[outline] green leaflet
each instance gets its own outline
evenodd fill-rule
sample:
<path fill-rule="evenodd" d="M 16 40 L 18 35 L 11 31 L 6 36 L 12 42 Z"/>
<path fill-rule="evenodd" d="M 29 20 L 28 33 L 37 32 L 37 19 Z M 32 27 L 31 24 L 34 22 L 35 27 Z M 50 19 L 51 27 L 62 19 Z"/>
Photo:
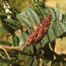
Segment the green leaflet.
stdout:
<path fill-rule="evenodd" d="M 60 37 L 63 33 L 62 27 L 60 26 L 58 22 L 54 22 L 52 27 L 57 37 Z"/>
<path fill-rule="evenodd" d="M 25 22 L 20 14 L 17 14 L 17 18 L 23 26 L 27 28 L 29 31 L 31 26 Z M 25 19 L 26 19 L 26 18 L 25 17 Z"/>
<path fill-rule="evenodd" d="M 34 53 L 35 51 L 35 53 L 39 53 L 40 50 L 42 45 L 40 44 L 42 43 L 39 43 L 35 45 Z"/>
<path fill-rule="evenodd" d="M 60 62 L 52 62 L 51 66 L 60 66 Z"/>
<path fill-rule="evenodd" d="M 63 17 L 60 6 L 61 5 L 57 4 L 55 9 L 56 15 L 58 21 L 61 21 Z"/>
<path fill-rule="evenodd" d="M 30 48 L 31 47 L 26 47 L 23 52 L 28 54 L 29 55 L 31 53 Z"/>
<path fill-rule="evenodd" d="M 12 36 L 13 46 L 19 46 L 19 37 L 15 35 Z"/>
<path fill-rule="evenodd" d="M 40 6 L 38 7 L 37 5 L 38 10 L 40 13 L 42 17 L 41 19 L 43 19 L 45 17 L 43 11 L 42 11 Z"/>
<path fill-rule="evenodd" d="M 14 34 L 15 30 L 17 30 L 15 27 L 8 23 L 4 21 L 2 23 L 5 29 L 12 34 Z"/>
<path fill-rule="evenodd" d="M 30 55 L 34 54 L 34 51 L 33 46 L 31 47 L 27 47 L 22 51 L 28 55 Z"/>
<path fill-rule="evenodd" d="M 52 21 L 55 22 L 56 20 L 56 14 L 54 9 L 50 7 L 46 7 L 45 10 L 46 13 L 51 15 L 52 17 Z"/>
<path fill-rule="evenodd" d="M 28 38 L 29 35 L 25 32 L 22 32 L 21 35 L 20 39 L 20 43 L 18 44 L 23 44 Z"/>
<path fill-rule="evenodd" d="M 23 54 L 19 54 L 18 57 L 19 60 L 23 60 L 24 59 L 23 55 L 24 56 Z"/>
<path fill-rule="evenodd" d="M 54 41 L 56 37 L 54 32 L 51 26 L 50 26 L 47 33 L 48 33 L 48 37 L 50 42 L 53 42 Z"/>
<path fill-rule="evenodd" d="M 24 60 L 26 62 L 25 66 L 27 64 L 28 60 L 30 57 L 31 56 L 25 55 Z"/>
<path fill-rule="evenodd" d="M 10 60 L 4 59 L 0 59 L 0 61 L 1 63 L 12 64 L 16 62 L 17 60 L 15 58 Z"/>
<path fill-rule="evenodd" d="M 42 45 L 43 48 L 49 41 L 48 36 L 46 34 L 42 39 L 41 41 Z"/>
<path fill-rule="evenodd" d="M 27 55 L 31 55 L 35 53 L 34 52 L 33 46 L 29 47 L 26 47 L 23 52 L 27 54 Z"/>
<path fill-rule="evenodd" d="M 27 23 L 31 28 L 32 26 L 32 24 L 30 20 L 24 17 L 22 17 L 22 20 Z"/>
<path fill-rule="evenodd" d="M 7 22 L 8 27 L 12 28 L 13 30 L 17 30 L 17 28 L 12 25 L 8 23 Z"/>
<path fill-rule="evenodd" d="M 29 9 L 28 7 L 27 13 L 32 21 L 33 22 L 34 22 L 37 27 L 39 25 L 41 21 L 38 15 L 34 10 L 33 8 L 32 10 L 31 6 Z"/>
<path fill-rule="evenodd" d="M 32 57 L 25 54 L 20 54 L 19 57 L 19 61 L 20 59 L 23 63 L 24 61 L 24 66 L 26 66 L 31 65 L 31 64 L 33 60 L 33 58 Z"/>
<path fill-rule="evenodd" d="M 13 45 L 9 42 L 5 41 L 0 41 L 0 45 L 11 46 Z"/>
<path fill-rule="evenodd" d="M 43 66 L 45 66 L 50 62 L 52 62 L 48 59 L 45 59 L 44 57 L 44 61 Z"/>
<path fill-rule="evenodd" d="M 32 66 L 33 58 L 29 56 L 23 54 L 23 55 L 20 56 L 20 58 L 25 64 L 23 65 L 28 66 Z"/>
<path fill-rule="evenodd" d="M 43 15 L 41 12 L 41 11 L 38 7 L 38 5 L 37 5 L 33 7 L 35 11 L 36 11 L 42 21 Z"/>
<path fill-rule="evenodd" d="M 34 30 L 34 28 L 31 28 L 28 34 L 30 35 L 30 33 L 31 35 Z"/>
<path fill-rule="evenodd" d="M 46 18 L 47 14 L 48 15 L 45 10 L 45 8 L 46 8 L 44 4 L 43 5 L 39 4 L 35 6 L 34 7 L 35 10 L 39 16 L 41 20 Z"/>
<path fill-rule="evenodd" d="M 7 34 L 9 32 L 2 26 L 0 26 L 0 37 Z"/>
<path fill-rule="evenodd" d="M 21 24 L 17 21 L 19 20 L 9 19 L 4 19 L 4 21 L 12 26 L 16 29 L 17 29 L 21 28 Z"/>
<path fill-rule="evenodd" d="M 25 44 L 23 43 L 25 42 L 22 36 L 20 39 L 19 45 Z"/>
<path fill-rule="evenodd" d="M 41 5 L 37 5 L 39 6 L 36 6 L 36 11 L 40 14 L 42 14 L 40 15 L 44 17 L 42 18 L 46 18 L 46 17 L 48 14 L 52 15 L 52 21 L 56 21 L 56 14 L 54 9 L 50 7 L 42 7 Z"/>
<path fill-rule="evenodd" d="M 41 15 L 43 20 L 44 18 L 45 20 L 46 14 L 46 13 L 41 6 L 39 6 L 37 7 L 40 12 Z"/>
<path fill-rule="evenodd" d="M 61 14 L 63 15 L 62 22 L 66 22 L 66 12 L 65 14 Z"/>
<path fill-rule="evenodd" d="M 23 21 L 29 25 L 31 28 L 32 26 L 32 25 L 31 21 L 27 18 L 25 14 L 23 16 L 22 13 L 20 13 L 19 16 L 21 16 L 22 21 Z"/>
<path fill-rule="evenodd" d="M 29 56 L 23 54 L 19 54 L 18 59 L 24 62 L 26 62 L 27 59 L 25 59 Z"/>
<path fill-rule="evenodd" d="M 41 41 L 42 47 L 42 49 L 45 45 L 44 40 L 44 36 Z"/>
<path fill-rule="evenodd" d="M 30 48 L 30 54 L 34 54 L 34 49 L 32 45 Z"/>
<path fill-rule="evenodd" d="M 30 57 L 27 62 L 26 66 L 31 66 L 33 61 L 34 61 L 32 57 Z"/>
<path fill-rule="evenodd" d="M 24 41 L 28 39 L 28 34 L 26 32 L 22 32 L 22 37 Z"/>
<path fill-rule="evenodd" d="M 36 58 L 34 58 L 34 60 L 31 66 L 38 66 L 38 62 Z"/>
<path fill-rule="evenodd" d="M 64 23 L 60 22 L 59 23 L 62 28 L 64 33 L 66 33 L 66 24 L 63 22 Z"/>
<path fill-rule="evenodd" d="M 31 8 L 28 8 L 27 11 L 24 12 L 17 15 L 17 17 L 20 21 L 21 23 L 22 21 L 22 25 L 23 25 L 30 30 L 30 29 L 33 25 L 33 21 L 35 25 L 38 26 L 39 25 L 41 21 L 39 17 L 35 11 Z"/>
<path fill-rule="evenodd" d="M 27 10 L 24 12 L 22 12 L 19 14 L 28 19 L 29 19 L 29 18 L 26 12 Z"/>
<path fill-rule="evenodd" d="M 34 9 L 37 13 L 38 14 L 42 13 L 40 12 L 38 6 L 40 5 L 36 5 L 32 7 L 34 8 Z"/>

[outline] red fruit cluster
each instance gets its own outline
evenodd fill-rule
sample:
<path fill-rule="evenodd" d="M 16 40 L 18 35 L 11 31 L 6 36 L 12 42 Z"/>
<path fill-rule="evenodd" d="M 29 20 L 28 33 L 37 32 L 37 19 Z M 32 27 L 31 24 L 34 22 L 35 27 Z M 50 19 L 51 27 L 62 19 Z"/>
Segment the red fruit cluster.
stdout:
<path fill-rule="evenodd" d="M 29 37 L 26 43 L 29 45 L 32 45 L 39 41 L 46 33 L 50 24 L 51 20 L 51 15 L 48 15 L 45 20 L 42 20 L 41 24 L 37 27 L 38 28 L 34 30 L 34 31 Z"/>

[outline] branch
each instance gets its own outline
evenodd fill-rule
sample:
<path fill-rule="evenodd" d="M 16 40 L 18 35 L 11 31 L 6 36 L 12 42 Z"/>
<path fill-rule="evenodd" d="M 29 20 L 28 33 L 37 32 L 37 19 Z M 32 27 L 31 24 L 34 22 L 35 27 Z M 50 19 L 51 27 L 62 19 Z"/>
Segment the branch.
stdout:
<path fill-rule="evenodd" d="M 3 50 L 3 47 L 7 52 L 14 51 L 20 51 L 21 52 L 27 45 L 28 44 L 24 44 L 22 45 L 17 47 L 9 46 L 0 45 L 0 49 Z"/>
<path fill-rule="evenodd" d="M 36 43 L 40 40 L 41 40 L 42 37 L 45 36 L 46 33 L 51 22 L 51 15 L 48 15 L 45 20 L 42 20 L 41 24 L 36 28 L 38 29 L 35 29 L 33 33 L 29 36 L 28 40 L 26 40 L 26 42 L 20 46 L 16 47 L 8 46 L 4 46 L 0 45 L 0 49 L 3 50 L 4 48 L 7 52 L 14 51 L 20 51 L 21 52 L 27 45 L 30 46 Z M 6 55 L 8 55 L 7 53 Z M 4 50 L 4 52 L 5 52 L 5 51 Z"/>

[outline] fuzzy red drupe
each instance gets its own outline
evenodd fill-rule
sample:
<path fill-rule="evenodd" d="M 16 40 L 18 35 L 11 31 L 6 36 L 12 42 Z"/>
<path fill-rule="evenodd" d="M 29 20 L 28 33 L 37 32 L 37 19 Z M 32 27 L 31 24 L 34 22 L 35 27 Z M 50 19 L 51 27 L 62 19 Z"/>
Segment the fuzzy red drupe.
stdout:
<path fill-rule="evenodd" d="M 34 30 L 34 31 L 29 37 L 26 43 L 30 46 L 31 45 L 35 44 L 37 42 L 44 36 L 45 36 L 46 33 L 51 22 L 51 15 L 48 15 L 45 20 L 43 19 L 41 23 L 37 28 L 37 29 Z"/>

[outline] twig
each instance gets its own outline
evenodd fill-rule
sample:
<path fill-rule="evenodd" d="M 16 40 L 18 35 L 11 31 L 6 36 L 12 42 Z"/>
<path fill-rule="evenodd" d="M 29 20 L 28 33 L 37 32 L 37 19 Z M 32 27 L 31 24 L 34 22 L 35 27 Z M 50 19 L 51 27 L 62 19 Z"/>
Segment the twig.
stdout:
<path fill-rule="evenodd" d="M 18 51 L 21 52 L 27 45 L 26 41 L 25 43 L 21 45 L 16 47 L 10 46 L 8 46 L 0 45 L 0 49 L 3 50 L 4 49 L 8 52 L 14 51 Z"/>
<path fill-rule="evenodd" d="M 5 49 L 6 48 L 0 48 L 0 49 L 4 51 L 7 56 L 10 61 L 11 59 L 8 53 Z"/>
<path fill-rule="evenodd" d="M 7 52 L 11 52 L 11 51 L 20 51 L 21 52 L 28 45 L 29 46 L 33 45 L 34 44 L 40 40 L 41 40 L 42 37 L 45 36 L 46 33 L 50 24 L 51 24 L 51 15 L 48 15 L 45 20 L 42 20 L 41 24 L 37 28 L 36 30 L 34 30 L 34 32 L 29 36 L 28 40 L 26 40 L 26 42 L 20 46 L 17 47 L 12 47 L 12 46 L 4 46 L 4 45 L 2 46 L 2 45 L 0 45 L 0 49 L 4 50 L 7 55 L 9 58 L 9 56 L 8 56 Z M 5 51 L 5 50 L 7 50 Z M 6 52 L 6 51 L 8 51 Z"/>
<path fill-rule="evenodd" d="M 1 53 L 0 56 L 2 59 L 6 59 L 5 58 Z"/>

